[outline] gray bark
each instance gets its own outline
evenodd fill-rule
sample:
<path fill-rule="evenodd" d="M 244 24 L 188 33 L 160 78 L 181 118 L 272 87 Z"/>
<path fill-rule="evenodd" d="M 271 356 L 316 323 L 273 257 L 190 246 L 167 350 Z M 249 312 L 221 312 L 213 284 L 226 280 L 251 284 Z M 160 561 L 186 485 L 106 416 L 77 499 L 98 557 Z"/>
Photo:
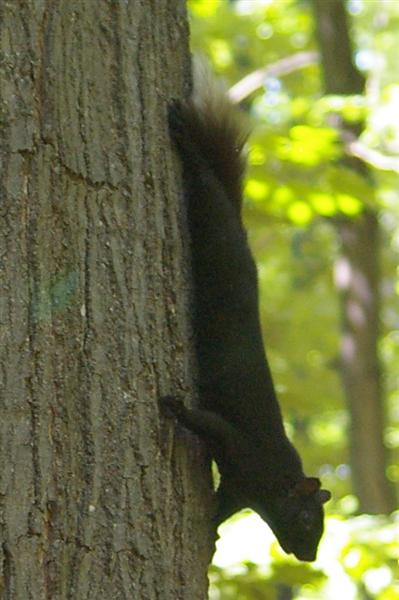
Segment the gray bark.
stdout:
<path fill-rule="evenodd" d="M 379 271 L 380 229 L 377 217 L 373 212 L 369 211 L 354 220 L 344 219 L 337 224 L 337 230 L 341 244 L 341 255 L 336 265 L 336 283 L 341 299 L 343 330 L 341 348 L 341 373 L 351 417 L 350 432 L 350 450 L 354 488 L 359 500 L 361 511 L 372 513 L 389 513 L 396 507 L 392 487 L 386 478 L 387 452 L 383 440 L 385 426 L 381 367 L 378 355 L 380 300 L 380 275 Z"/>
<path fill-rule="evenodd" d="M 183 0 L 132 1 L 29 0 L 0 3 L 0 466 L 0 597 L 7 599 L 206 598 L 206 570 L 211 551 L 208 520 L 211 492 L 208 462 L 197 440 L 180 434 L 159 410 L 157 400 L 161 394 L 191 390 L 192 368 L 188 303 L 189 280 L 183 216 L 179 204 L 179 170 L 167 134 L 166 105 L 169 98 L 182 94 L 189 67 L 186 17 Z"/>

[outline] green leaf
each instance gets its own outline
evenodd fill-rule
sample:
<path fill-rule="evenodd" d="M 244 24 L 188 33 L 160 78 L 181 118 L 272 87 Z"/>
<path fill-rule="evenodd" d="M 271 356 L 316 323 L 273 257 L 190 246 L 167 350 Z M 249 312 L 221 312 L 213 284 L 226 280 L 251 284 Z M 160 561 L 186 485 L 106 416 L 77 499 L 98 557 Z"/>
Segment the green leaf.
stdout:
<path fill-rule="evenodd" d="M 337 206 L 335 201 L 331 194 L 321 192 L 309 193 L 309 200 L 315 212 L 323 216 L 328 217 L 334 215 L 337 211 Z"/>
<path fill-rule="evenodd" d="M 304 125 L 291 127 L 288 138 L 280 137 L 280 142 L 277 147 L 277 155 L 281 160 L 285 160 L 304 165 L 314 166 L 327 160 L 332 160 L 338 158 L 342 152 L 337 143 L 338 139 L 338 135 L 335 130 L 326 128 L 316 128 Z"/>
<path fill-rule="evenodd" d="M 305 202 L 300 201 L 296 201 L 290 205 L 287 209 L 287 214 L 292 222 L 298 225 L 304 225 L 309 223 L 312 219 L 314 214 L 310 206 Z"/>
<path fill-rule="evenodd" d="M 341 212 L 349 216 L 353 216 L 360 213 L 363 207 L 362 202 L 357 198 L 348 194 L 336 194 L 337 204 Z"/>

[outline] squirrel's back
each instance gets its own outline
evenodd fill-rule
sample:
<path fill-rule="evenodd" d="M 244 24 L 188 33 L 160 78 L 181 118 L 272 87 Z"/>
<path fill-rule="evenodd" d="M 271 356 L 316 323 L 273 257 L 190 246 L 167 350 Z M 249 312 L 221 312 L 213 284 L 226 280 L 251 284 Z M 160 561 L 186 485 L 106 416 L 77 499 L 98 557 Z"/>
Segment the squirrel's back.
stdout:
<path fill-rule="evenodd" d="M 173 102 L 169 110 L 169 128 L 183 165 L 194 284 L 195 309 L 193 316 L 199 371 L 199 388 L 202 406 L 230 418 L 233 424 L 247 422 L 243 427 L 253 432 L 259 430 L 260 437 L 276 423 L 274 429 L 281 430 L 281 420 L 264 351 L 259 320 L 256 266 L 249 248 L 240 213 L 242 198 L 242 184 L 245 161 L 243 148 L 248 132 L 237 107 L 230 102 L 221 84 L 201 65 L 197 65 L 194 74 L 194 90 L 189 100 Z M 263 401 L 263 395 L 268 396 L 268 406 Z"/>

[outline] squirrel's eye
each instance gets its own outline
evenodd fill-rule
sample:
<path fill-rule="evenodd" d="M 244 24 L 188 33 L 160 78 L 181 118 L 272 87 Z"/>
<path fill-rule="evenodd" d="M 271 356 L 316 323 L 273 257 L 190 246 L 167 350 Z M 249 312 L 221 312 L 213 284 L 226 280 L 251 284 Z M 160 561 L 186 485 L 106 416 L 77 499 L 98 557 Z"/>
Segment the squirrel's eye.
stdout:
<path fill-rule="evenodd" d="M 311 529 L 313 525 L 313 520 L 314 522 L 313 516 L 311 512 L 307 510 L 304 510 L 300 512 L 298 519 L 301 525 L 306 529 Z"/>

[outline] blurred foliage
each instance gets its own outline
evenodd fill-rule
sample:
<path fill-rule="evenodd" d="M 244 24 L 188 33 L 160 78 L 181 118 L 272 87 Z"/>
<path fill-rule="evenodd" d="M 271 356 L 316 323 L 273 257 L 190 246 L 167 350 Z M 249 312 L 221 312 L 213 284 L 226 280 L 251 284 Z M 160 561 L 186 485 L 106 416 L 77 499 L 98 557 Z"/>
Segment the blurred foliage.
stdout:
<path fill-rule="evenodd" d="M 282 553 L 265 525 L 254 515 L 234 518 L 221 528 L 221 538 L 210 575 L 212 600 L 284 599 L 287 585 L 295 599 L 329 599 L 341 594 L 344 600 L 377 598 L 383 600 L 399 599 L 398 549 L 399 517 L 384 518 L 354 515 L 358 504 L 351 494 L 347 449 L 347 417 L 338 375 L 339 313 L 332 269 L 337 250 L 332 222 L 341 214 L 354 218 L 368 205 L 378 209 L 387 240 L 383 247 L 382 286 L 383 295 L 381 353 L 386 369 L 385 383 L 389 408 L 386 442 L 392 453 L 387 477 L 399 482 L 398 452 L 399 444 L 399 305 L 399 224 L 398 171 L 378 168 L 386 159 L 399 159 L 399 62 L 396 57 L 399 20 L 399 2 L 388 1 L 348 0 L 356 65 L 365 73 L 368 82 L 365 97 L 322 96 L 319 65 L 315 63 L 283 75 L 266 77 L 260 88 L 252 92 L 241 103 L 254 127 L 248 149 L 249 165 L 245 187 L 245 218 L 251 244 L 258 263 L 262 315 L 267 348 L 289 434 L 302 454 L 307 472 L 322 476 L 324 486 L 334 491 L 324 536 L 316 565 L 302 564 Z M 189 0 L 193 50 L 207 56 L 214 70 L 232 86 L 252 72 L 304 51 L 317 50 L 311 8 L 308 0 Z M 374 175 L 372 181 L 344 167 L 339 161 L 345 150 L 330 120 L 337 114 L 363 131 L 360 140 L 368 152 L 376 152 L 384 159 L 367 161 Z M 228 550 L 233 543 L 239 551 L 237 555 Z"/>
<path fill-rule="evenodd" d="M 326 533 L 322 541 L 316 562 L 311 564 L 299 562 L 283 553 L 272 537 L 267 535 L 267 527 L 255 514 L 243 515 L 238 522 L 227 522 L 221 529 L 221 536 L 210 572 L 211 589 L 210 600 L 252 600 L 256 599 L 279 600 L 285 588 L 290 587 L 294 598 L 304 600 L 335 600 L 338 596 L 346 600 L 377 598 L 381 600 L 395 599 L 399 598 L 399 572 L 398 567 L 399 549 L 397 541 L 399 534 L 399 514 L 383 517 L 365 515 L 346 519 L 336 514 L 330 516 L 327 522 Z"/>

